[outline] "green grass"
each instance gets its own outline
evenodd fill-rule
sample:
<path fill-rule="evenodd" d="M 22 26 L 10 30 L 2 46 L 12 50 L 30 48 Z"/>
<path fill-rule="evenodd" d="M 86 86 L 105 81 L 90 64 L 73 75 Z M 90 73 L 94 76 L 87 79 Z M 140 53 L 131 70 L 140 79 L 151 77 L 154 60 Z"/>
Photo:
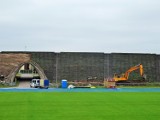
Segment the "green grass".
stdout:
<path fill-rule="evenodd" d="M 0 120 L 156 120 L 160 119 L 160 93 L 151 93 L 153 92 L 145 93 L 147 92 L 141 93 L 140 92 L 134 93 L 119 93 L 115 92 L 97 93 L 82 93 L 76 92 L 68 93 L 70 92 L 65 93 L 55 92 L 0 92 Z"/>

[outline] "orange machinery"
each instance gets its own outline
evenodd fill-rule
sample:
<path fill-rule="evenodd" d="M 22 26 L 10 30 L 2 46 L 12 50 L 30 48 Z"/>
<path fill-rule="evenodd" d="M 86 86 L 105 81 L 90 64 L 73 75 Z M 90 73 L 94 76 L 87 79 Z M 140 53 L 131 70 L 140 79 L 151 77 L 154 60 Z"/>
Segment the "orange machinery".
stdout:
<path fill-rule="evenodd" d="M 141 64 L 134 66 L 130 68 L 124 73 L 120 75 L 114 74 L 113 80 L 114 79 L 116 81 L 123 81 L 128 80 L 129 75 L 131 72 L 136 70 L 139 69 L 140 74 L 143 78 L 144 76 L 143 77 L 144 74 L 143 65 Z"/>

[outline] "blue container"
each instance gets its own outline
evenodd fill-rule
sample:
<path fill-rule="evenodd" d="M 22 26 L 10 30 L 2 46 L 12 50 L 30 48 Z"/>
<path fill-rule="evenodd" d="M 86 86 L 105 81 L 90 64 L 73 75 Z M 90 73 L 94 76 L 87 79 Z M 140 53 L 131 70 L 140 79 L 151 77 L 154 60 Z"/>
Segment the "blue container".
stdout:
<path fill-rule="evenodd" d="M 61 82 L 62 88 L 67 88 L 68 85 L 67 80 L 62 80 Z"/>
<path fill-rule="evenodd" d="M 49 80 L 44 80 L 44 85 L 45 87 L 49 87 Z"/>

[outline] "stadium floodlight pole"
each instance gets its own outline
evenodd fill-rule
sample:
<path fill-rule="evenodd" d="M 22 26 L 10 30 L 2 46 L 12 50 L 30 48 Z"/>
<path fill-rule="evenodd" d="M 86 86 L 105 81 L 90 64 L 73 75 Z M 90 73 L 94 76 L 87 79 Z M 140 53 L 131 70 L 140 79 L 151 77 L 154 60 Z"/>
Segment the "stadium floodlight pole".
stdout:
<path fill-rule="evenodd" d="M 110 55 L 108 55 L 108 74 L 107 72 L 109 78 L 110 74 Z"/>
<path fill-rule="evenodd" d="M 56 86 L 58 89 L 58 54 L 60 53 L 56 53 Z"/>

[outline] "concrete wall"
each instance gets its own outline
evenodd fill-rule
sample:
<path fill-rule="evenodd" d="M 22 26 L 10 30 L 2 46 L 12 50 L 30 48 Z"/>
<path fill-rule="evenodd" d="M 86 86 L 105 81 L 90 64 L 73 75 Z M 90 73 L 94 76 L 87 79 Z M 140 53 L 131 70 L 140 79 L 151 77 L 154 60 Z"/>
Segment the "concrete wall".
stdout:
<path fill-rule="evenodd" d="M 157 77 L 156 76 L 156 81 L 159 81 L 160 83 L 160 55 L 157 55 L 156 60 L 156 73 L 155 73 Z"/>
<path fill-rule="evenodd" d="M 67 79 L 72 81 L 75 80 L 86 80 L 87 78 L 90 79 L 102 80 L 104 76 L 104 54 L 102 53 L 61 53 L 59 54 L 58 63 L 58 79 Z"/>
<path fill-rule="evenodd" d="M 147 76 L 148 81 L 159 81 L 160 83 L 160 56 L 155 54 L 150 54 L 120 53 L 113 53 L 109 54 L 105 53 L 99 53 L 69 52 L 63 52 L 59 53 L 51 52 L 25 52 L 19 51 L 15 52 L 9 51 L 7 52 L 1 52 L 1 54 L 21 54 L 26 54 L 31 56 L 30 59 L 35 62 L 39 64 L 39 66 L 43 69 L 45 73 L 48 78 L 49 79 L 54 82 L 59 81 L 59 83 L 62 79 L 66 79 L 70 81 L 76 80 L 80 81 L 81 80 L 93 79 L 94 80 L 102 80 L 105 78 L 109 77 L 113 77 L 113 74 L 116 73 L 120 74 L 125 72 L 125 71 L 131 67 L 141 63 L 144 67 L 144 71 Z M 136 71 L 132 73 L 131 72 L 129 79 L 133 79 L 131 78 L 137 79 L 140 77 L 138 72 Z M 1 74 L 3 73 L 3 69 L 1 69 Z M 7 58 L 11 60 L 13 58 Z M 0 58 L 2 59 L 1 55 Z"/>

